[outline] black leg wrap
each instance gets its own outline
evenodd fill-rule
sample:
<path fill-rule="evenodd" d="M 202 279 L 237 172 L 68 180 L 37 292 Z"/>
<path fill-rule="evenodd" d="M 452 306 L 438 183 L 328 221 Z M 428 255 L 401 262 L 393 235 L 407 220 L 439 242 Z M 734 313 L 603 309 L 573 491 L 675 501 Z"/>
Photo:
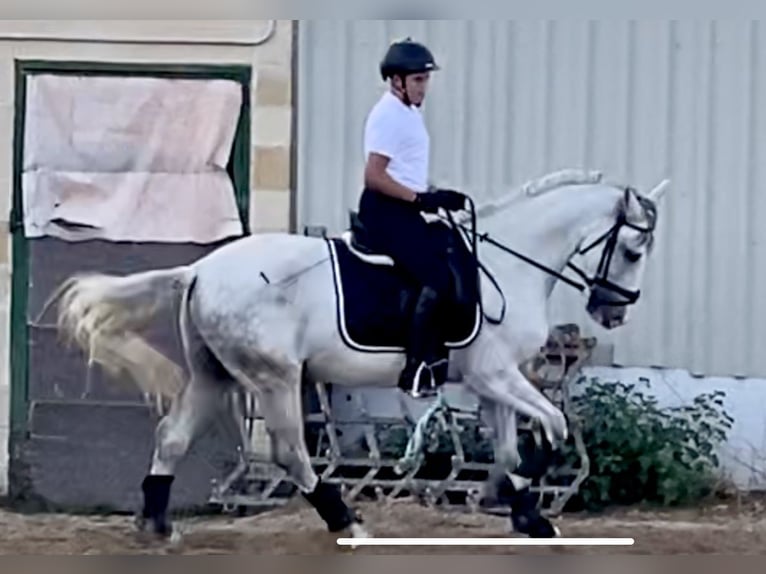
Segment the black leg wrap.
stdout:
<path fill-rule="evenodd" d="M 302 493 L 306 499 L 317 511 L 320 516 L 325 522 L 330 532 L 337 532 L 342 530 L 349 526 L 353 522 L 358 521 L 358 517 L 353 513 L 343 501 L 341 497 L 339 488 L 335 485 L 323 483 L 320 479 L 312 493 Z"/>
<path fill-rule="evenodd" d="M 535 445 L 533 440 L 532 444 L 525 447 L 521 462 L 516 470 L 512 471 L 517 475 L 534 480 L 542 478 L 547 472 L 553 460 L 553 451 L 549 442 L 543 436 L 541 445 Z"/>
<path fill-rule="evenodd" d="M 525 534 L 533 538 L 552 538 L 558 535 L 553 525 L 548 519 L 541 515 L 537 507 L 537 497 L 528 487 L 514 492 L 510 495 L 511 513 L 511 522 L 514 530 L 520 533 Z"/>
<path fill-rule="evenodd" d="M 175 476 L 170 475 L 147 475 L 142 484 L 142 489 L 144 496 L 144 505 L 142 513 L 142 517 L 153 522 L 154 531 L 159 534 L 170 534 L 170 527 L 166 518 L 170 495 L 170 489 Z"/>
<path fill-rule="evenodd" d="M 550 443 L 543 437 L 540 445 L 536 444 L 533 437 L 527 436 L 520 441 L 519 450 L 521 461 L 513 471 L 515 476 L 530 480 L 534 483 L 544 477 L 554 460 L 553 450 Z M 493 491 L 486 500 L 482 500 L 482 505 L 487 507 L 498 504 L 513 506 L 515 501 L 519 498 L 520 494 L 507 474 L 503 473 L 490 476 L 487 489 Z M 522 500 L 518 502 L 526 508 L 530 505 Z M 521 492 L 530 490 L 526 488 Z"/>

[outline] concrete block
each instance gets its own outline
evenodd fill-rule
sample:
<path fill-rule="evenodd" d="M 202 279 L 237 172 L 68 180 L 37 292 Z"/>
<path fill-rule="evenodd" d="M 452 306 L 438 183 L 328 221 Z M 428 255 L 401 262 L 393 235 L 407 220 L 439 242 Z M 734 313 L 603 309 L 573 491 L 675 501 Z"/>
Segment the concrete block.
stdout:
<path fill-rule="evenodd" d="M 257 106 L 253 115 L 253 144 L 257 146 L 265 146 L 272 147 L 289 148 L 290 143 L 291 115 L 291 109 L 286 106 Z"/>
<path fill-rule="evenodd" d="M 284 190 L 259 190 L 254 191 L 251 199 L 250 210 L 250 214 L 251 228 L 253 232 L 284 231 L 289 230 L 290 195 L 288 191 Z"/>
<path fill-rule="evenodd" d="M 268 189 L 273 190 L 285 190 L 289 188 L 290 182 L 290 155 L 289 148 L 285 146 L 256 146 L 254 150 L 253 163 L 253 185 L 256 190 Z"/>
<path fill-rule="evenodd" d="M 255 106 L 278 106 L 289 107 L 291 102 L 291 82 L 289 67 L 264 65 L 258 68 L 254 78 L 255 82 L 255 95 L 254 102 Z"/>

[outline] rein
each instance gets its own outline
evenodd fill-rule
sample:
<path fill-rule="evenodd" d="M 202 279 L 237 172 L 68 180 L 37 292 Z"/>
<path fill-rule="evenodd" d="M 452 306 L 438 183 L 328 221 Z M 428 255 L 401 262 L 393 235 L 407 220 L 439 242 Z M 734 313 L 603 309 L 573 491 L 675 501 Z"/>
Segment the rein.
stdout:
<path fill-rule="evenodd" d="M 625 227 L 644 233 L 652 233 L 656 224 L 652 221 L 649 227 L 644 228 L 627 221 L 624 213 L 620 213 L 615 224 L 586 247 L 577 250 L 577 255 L 584 255 L 602 243 L 606 243 L 595 275 L 590 277 L 576 265 L 568 261 L 566 266 L 572 269 L 583 279 L 584 283 L 580 283 L 492 238 L 488 233 L 480 233 L 476 231 L 476 213 L 473 198 L 467 197 L 470 206 L 471 224 L 470 228 L 463 224 L 455 222 L 451 213 L 447 211 L 447 218 L 452 226 L 461 230 L 466 235 L 470 235 L 466 239 L 471 245 L 473 258 L 479 269 L 485 274 L 502 298 L 502 309 L 498 320 L 483 314 L 490 323 L 501 324 L 504 318 L 507 304 L 504 293 L 495 278 L 478 257 L 477 239 L 493 246 L 556 278 L 581 292 L 594 287 L 599 287 L 616 293 L 625 299 L 623 302 L 603 302 L 603 304 L 617 306 L 630 305 L 636 302 L 640 296 L 640 291 L 632 291 L 619 286 L 608 279 L 608 273 L 617 243 L 620 228 Z M 626 199 L 633 188 L 625 187 Z M 646 207 L 640 196 L 639 201 Z"/>

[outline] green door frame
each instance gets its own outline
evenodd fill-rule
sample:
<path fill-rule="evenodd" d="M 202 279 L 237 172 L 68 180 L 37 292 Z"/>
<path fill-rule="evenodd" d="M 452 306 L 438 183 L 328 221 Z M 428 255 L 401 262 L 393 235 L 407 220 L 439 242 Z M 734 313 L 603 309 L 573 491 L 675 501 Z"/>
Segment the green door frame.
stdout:
<path fill-rule="evenodd" d="M 15 60 L 15 91 L 13 157 L 13 191 L 9 230 L 12 235 L 12 273 L 10 327 L 10 401 L 9 448 L 11 465 L 17 441 L 25 440 L 28 426 L 28 333 L 27 314 L 29 278 L 28 246 L 24 231 L 22 179 L 27 77 L 37 74 L 55 74 L 87 76 L 153 77 L 179 79 L 229 79 L 242 84 L 243 103 L 235 135 L 228 171 L 233 181 L 238 209 L 246 234 L 249 234 L 250 169 L 251 86 L 252 71 L 250 65 L 224 64 L 199 64 L 123 63 L 72 61 Z"/>

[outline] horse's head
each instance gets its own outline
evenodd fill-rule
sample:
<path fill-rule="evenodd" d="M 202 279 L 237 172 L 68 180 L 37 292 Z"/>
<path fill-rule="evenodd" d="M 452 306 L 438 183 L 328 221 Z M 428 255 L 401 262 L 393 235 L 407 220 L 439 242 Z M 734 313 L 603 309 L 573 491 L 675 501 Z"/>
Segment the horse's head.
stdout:
<path fill-rule="evenodd" d="M 668 186 L 668 180 L 664 180 L 644 197 L 631 188 L 626 188 L 617 210 L 615 224 L 604 234 L 603 229 L 597 237 L 587 239 L 580 253 L 592 258 L 588 267 L 597 269 L 589 280 L 590 294 L 587 304 L 587 311 L 596 322 L 609 330 L 627 323 L 630 308 L 639 298 L 648 258 L 652 252 L 657 218 L 657 206 Z"/>

